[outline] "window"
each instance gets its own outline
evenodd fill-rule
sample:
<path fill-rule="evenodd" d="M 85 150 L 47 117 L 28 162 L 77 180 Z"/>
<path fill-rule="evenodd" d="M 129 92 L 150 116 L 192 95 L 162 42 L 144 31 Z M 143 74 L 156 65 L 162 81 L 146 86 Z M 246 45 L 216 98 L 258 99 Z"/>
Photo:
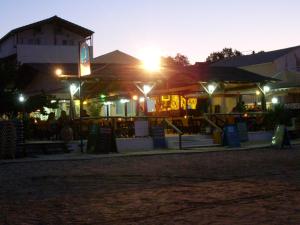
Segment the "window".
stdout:
<path fill-rule="evenodd" d="M 124 104 L 123 104 L 118 101 L 116 104 L 116 114 L 119 115 L 123 115 L 124 113 Z"/>

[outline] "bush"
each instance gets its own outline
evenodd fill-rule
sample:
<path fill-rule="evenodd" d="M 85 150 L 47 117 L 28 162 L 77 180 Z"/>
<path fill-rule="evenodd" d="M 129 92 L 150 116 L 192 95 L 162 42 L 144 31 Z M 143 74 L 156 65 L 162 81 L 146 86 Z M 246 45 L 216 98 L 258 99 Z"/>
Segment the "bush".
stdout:
<path fill-rule="evenodd" d="M 285 108 L 284 105 L 279 105 L 281 104 L 277 105 L 272 109 L 268 110 L 267 114 L 265 115 L 263 123 L 266 129 L 273 129 L 278 125 L 287 125 L 285 126 L 291 125 L 291 120 L 292 114 L 290 110 Z"/>

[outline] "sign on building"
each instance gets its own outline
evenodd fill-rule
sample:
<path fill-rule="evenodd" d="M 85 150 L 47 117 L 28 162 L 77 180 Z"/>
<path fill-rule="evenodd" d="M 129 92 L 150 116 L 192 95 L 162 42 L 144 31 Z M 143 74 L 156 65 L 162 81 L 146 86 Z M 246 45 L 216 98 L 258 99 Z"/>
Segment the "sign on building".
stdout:
<path fill-rule="evenodd" d="M 91 74 L 90 61 L 90 50 L 89 46 L 86 42 L 82 42 L 80 45 L 80 64 L 80 76 L 86 76 Z"/>

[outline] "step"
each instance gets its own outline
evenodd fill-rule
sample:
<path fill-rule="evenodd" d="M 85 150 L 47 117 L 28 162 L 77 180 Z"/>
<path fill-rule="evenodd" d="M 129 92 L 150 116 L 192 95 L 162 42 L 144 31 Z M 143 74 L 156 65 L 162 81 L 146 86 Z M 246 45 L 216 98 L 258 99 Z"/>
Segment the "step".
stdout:
<path fill-rule="evenodd" d="M 202 148 L 206 147 L 204 148 L 211 147 L 217 147 L 221 146 L 220 144 L 216 144 L 212 143 L 214 144 L 194 144 L 186 145 L 182 145 L 182 149 L 189 149 L 198 148 Z M 175 146 L 168 146 L 169 149 L 179 149 L 179 145 Z"/>
<path fill-rule="evenodd" d="M 200 145 L 207 145 L 215 143 L 212 141 L 214 140 L 202 140 L 200 141 L 183 141 L 181 142 L 183 146 L 184 145 L 192 144 L 197 145 L 195 144 Z M 176 145 L 176 147 L 179 143 L 179 141 L 175 141 L 173 142 L 168 142 L 169 145 Z"/>
<path fill-rule="evenodd" d="M 184 149 L 189 149 L 198 148 L 213 147 L 217 147 L 222 146 L 220 144 L 216 144 L 212 143 L 214 144 L 204 145 L 186 145 L 181 147 Z"/>
<path fill-rule="evenodd" d="M 219 145 L 214 143 L 214 141 L 210 135 L 203 135 L 199 134 L 197 135 L 183 135 L 182 138 L 182 147 L 183 149 L 190 148 L 212 147 L 220 146 Z M 170 149 L 178 149 L 179 147 L 179 137 L 177 136 L 167 136 L 166 138 L 169 150 Z"/>

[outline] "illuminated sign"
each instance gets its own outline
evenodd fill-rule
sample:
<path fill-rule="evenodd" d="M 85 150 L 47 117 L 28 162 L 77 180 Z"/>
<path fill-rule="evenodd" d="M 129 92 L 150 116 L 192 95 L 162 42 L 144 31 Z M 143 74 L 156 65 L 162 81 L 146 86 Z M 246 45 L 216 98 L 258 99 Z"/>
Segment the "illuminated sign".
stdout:
<path fill-rule="evenodd" d="M 90 49 L 87 43 L 85 42 L 84 42 L 80 44 L 80 76 L 86 76 L 91 74 L 90 61 Z"/>

